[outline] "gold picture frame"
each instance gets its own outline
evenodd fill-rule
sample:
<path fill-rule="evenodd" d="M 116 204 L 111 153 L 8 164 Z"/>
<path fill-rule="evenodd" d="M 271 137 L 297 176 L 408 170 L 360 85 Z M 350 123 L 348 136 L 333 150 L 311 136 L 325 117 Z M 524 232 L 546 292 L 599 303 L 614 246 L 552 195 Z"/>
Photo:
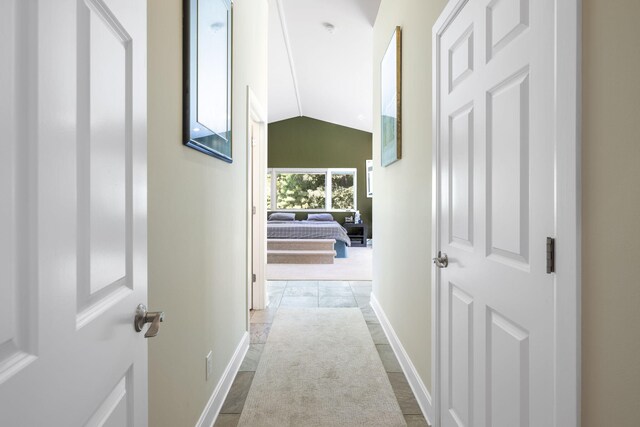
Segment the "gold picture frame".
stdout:
<path fill-rule="evenodd" d="M 401 129 L 402 53 L 401 54 L 402 38 L 401 27 L 397 26 L 394 32 L 381 63 L 381 111 L 380 115 L 381 123 L 381 164 L 384 168 L 401 159 L 402 146 Z"/>

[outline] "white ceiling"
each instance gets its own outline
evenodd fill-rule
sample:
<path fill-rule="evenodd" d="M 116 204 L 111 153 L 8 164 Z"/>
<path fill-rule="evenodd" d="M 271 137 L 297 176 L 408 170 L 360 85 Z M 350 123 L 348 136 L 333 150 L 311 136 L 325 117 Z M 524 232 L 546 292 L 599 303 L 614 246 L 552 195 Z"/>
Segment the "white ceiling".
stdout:
<path fill-rule="evenodd" d="M 304 116 L 370 132 L 372 131 L 372 47 L 373 25 L 381 0 L 270 0 L 269 39 L 269 123 L 295 117 Z M 324 26 L 324 22 L 336 26 L 332 34 Z"/>

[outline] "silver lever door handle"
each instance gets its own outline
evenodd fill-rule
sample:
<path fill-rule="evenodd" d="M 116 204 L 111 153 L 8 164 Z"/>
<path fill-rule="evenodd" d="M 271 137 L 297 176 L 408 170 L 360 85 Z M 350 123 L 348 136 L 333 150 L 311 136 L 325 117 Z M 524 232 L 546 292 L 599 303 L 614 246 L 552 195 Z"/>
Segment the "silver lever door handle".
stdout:
<path fill-rule="evenodd" d="M 137 306 L 134 324 L 136 332 L 141 332 L 143 328 L 146 323 L 151 323 L 151 325 L 145 334 L 145 338 L 149 338 L 157 336 L 160 327 L 160 323 L 163 322 L 164 316 L 164 312 L 148 312 L 147 308 L 143 303 Z"/>
<path fill-rule="evenodd" d="M 440 250 L 437 257 L 433 259 L 433 263 L 439 268 L 447 268 L 449 263 L 447 254 L 446 253 L 442 254 Z"/>

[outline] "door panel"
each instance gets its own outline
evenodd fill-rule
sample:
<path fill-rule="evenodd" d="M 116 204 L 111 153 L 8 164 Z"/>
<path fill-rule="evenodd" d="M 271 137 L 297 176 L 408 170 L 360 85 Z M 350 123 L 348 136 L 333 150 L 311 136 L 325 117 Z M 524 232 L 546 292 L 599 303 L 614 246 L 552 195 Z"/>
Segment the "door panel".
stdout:
<path fill-rule="evenodd" d="M 450 414 L 458 426 L 464 426 L 469 425 L 473 412 L 473 378 L 474 374 L 473 331 L 473 298 L 458 287 L 449 283 L 449 321 L 451 326 L 448 339 L 450 359 L 448 375 L 449 403 Z"/>
<path fill-rule="evenodd" d="M 487 312 L 487 341 L 486 345 L 487 353 L 487 383 L 486 388 L 487 398 L 486 402 L 487 426 L 505 427 L 514 426 L 529 427 L 529 350 L 528 333 L 490 308 Z"/>
<path fill-rule="evenodd" d="M 81 27 L 79 38 L 89 41 L 81 53 L 80 64 L 88 63 L 89 67 L 79 70 L 79 74 L 87 73 L 80 78 L 88 80 L 89 85 L 79 89 L 79 96 L 89 107 L 87 144 L 81 144 L 85 151 L 78 161 L 86 166 L 79 177 L 80 181 L 89 183 L 88 194 L 83 194 L 89 207 L 88 211 L 82 212 L 89 218 L 81 218 L 89 224 L 88 235 L 90 261 L 90 294 L 94 294 L 100 290 L 131 275 L 126 273 L 127 257 L 127 223 L 132 217 L 127 210 L 128 200 L 126 181 L 128 173 L 127 164 L 130 148 L 131 95 L 127 92 L 131 82 L 131 69 L 129 61 L 131 39 L 116 17 L 106 11 L 97 0 L 87 0 L 80 12 Z"/>
<path fill-rule="evenodd" d="M 33 280 L 30 266 L 31 232 L 33 225 L 29 200 L 22 195 L 27 194 L 31 179 L 25 166 L 26 148 L 17 143 L 18 139 L 9 139 L 0 145 L 0 196 L 3 201 L 0 205 L 0 292 L 0 384 L 18 372 L 35 359 L 34 339 L 37 333 L 37 319 L 33 316 L 36 309 L 33 298 L 37 291 L 36 284 Z M 4 126 L 7 116 L 0 110 L 1 129 L 7 130 L 15 135 L 17 131 L 16 126 Z M 14 95 L 1 99 L 0 103 L 10 104 L 10 109 L 18 104 Z"/>
<path fill-rule="evenodd" d="M 0 146 L 0 255 L 2 271 L 0 278 L 0 400 L 0 425 L 17 426 L 147 425 L 147 341 L 132 328 L 135 308 L 147 300 L 146 219 L 146 2 L 142 0 L 13 0 L 0 4 L 0 18 L 4 36 L 0 41 L 0 90 L 0 116 L 2 135 Z"/>
<path fill-rule="evenodd" d="M 489 254 L 501 258 L 509 258 L 526 265 L 528 261 L 528 251 L 529 175 L 528 129 L 529 105 L 528 70 L 518 73 L 488 92 L 486 113 L 487 121 L 487 196 L 488 213 L 487 226 L 487 249 Z"/>
<path fill-rule="evenodd" d="M 24 71 L 32 61 L 31 44 L 24 28 L 19 25 L 29 11 L 28 5 L 15 1 L 0 3 L 0 26 L 3 30 L 3 35 L 0 39 L 0 94 L 0 127 L 2 134 L 0 148 L 0 219 L 0 294 L 0 384 L 21 371 L 36 359 L 34 341 L 37 331 L 37 320 L 35 316 L 34 297 L 37 291 L 37 285 L 31 277 L 32 268 L 29 255 L 32 248 L 31 231 L 34 225 L 32 212 L 33 200 L 28 194 L 33 180 L 33 174 L 26 165 L 30 150 L 21 137 L 29 126 L 27 103 L 28 94 L 20 93 L 20 88 L 24 88 L 32 81 L 30 73 Z"/>
<path fill-rule="evenodd" d="M 474 54 L 474 37 L 473 28 L 471 25 L 450 48 L 449 51 L 449 92 L 451 92 L 467 77 L 473 72 Z"/>
<path fill-rule="evenodd" d="M 528 26 L 529 8 L 529 0 L 494 0 L 488 4 L 486 9 L 487 35 L 487 59 L 491 59 L 503 48 L 507 45 L 525 30 Z"/>
<path fill-rule="evenodd" d="M 449 210 L 451 214 L 449 243 L 471 248 L 473 244 L 473 178 L 474 124 L 473 105 L 469 104 L 450 116 L 449 134 L 450 138 L 449 150 L 450 156 L 450 164 L 449 185 L 450 193 L 448 197 L 450 202 Z"/>
<path fill-rule="evenodd" d="M 129 419 L 131 411 L 130 392 L 130 372 L 125 377 L 120 380 L 115 387 L 103 401 L 86 424 L 86 427 L 104 427 L 111 426 L 115 427 L 131 425 Z"/>
<path fill-rule="evenodd" d="M 552 425 L 554 406 L 554 277 L 546 274 L 545 251 L 546 236 L 554 236 L 554 146 L 552 130 L 554 121 L 553 74 L 554 61 L 553 26 L 554 1 L 550 0 L 531 2 L 524 0 L 468 0 L 441 34 L 438 60 L 439 90 L 437 133 L 439 137 L 439 213 L 438 248 L 449 255 L 449 267 L 439 271 L 441 395 L 439 411 L 442 425 L 471 427 Z"/>
<path fill-rule="evenodd" d="M 116 16 L 98 0 L 83 0 L 79 5 L 78 33 L 79 39 L 78 64 L 78 104 L 79 114 L 78 127 L 80 138 L 84 143 L 77 145 L 78 161 L 78 197 L 79 253 L 85 259 L 79 264 L 78 301 L 78 327 L 83 326 L 88 319 L 95 318 L 111 305 L 118 302 L 132 287 L 132 244 L 131 240 L 132 206 L 130 184 L 132 173 L 131 153 L 132 147 L 132 94 L 131 37 Z"/>

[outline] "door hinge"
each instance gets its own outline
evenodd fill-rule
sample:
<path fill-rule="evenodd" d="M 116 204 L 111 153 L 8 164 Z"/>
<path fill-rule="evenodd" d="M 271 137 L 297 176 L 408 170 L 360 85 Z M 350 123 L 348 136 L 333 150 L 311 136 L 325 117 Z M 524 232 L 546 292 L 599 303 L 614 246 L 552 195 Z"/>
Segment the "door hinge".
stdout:
<path fill-rule="evenodd" d="M 256 274 L 252 274 L 252 282 L 255 283 L 257 281 Z"/>
<path fill-rule="evenodd" d="M 256 206 L 253 206 L 252 209 L 252 213 L 254 216 L 257 212 L 257 210 Z"/>
<path fill-rule="evenodd" d="M 547 269 L 547 274 L 555 273 L 555 238 L 547 237 L 546 253 Z"/>

